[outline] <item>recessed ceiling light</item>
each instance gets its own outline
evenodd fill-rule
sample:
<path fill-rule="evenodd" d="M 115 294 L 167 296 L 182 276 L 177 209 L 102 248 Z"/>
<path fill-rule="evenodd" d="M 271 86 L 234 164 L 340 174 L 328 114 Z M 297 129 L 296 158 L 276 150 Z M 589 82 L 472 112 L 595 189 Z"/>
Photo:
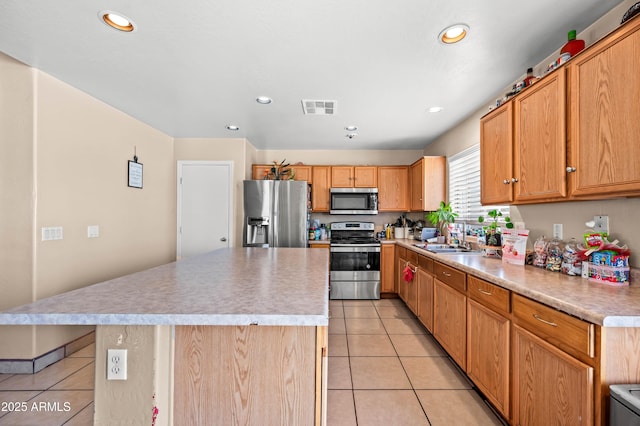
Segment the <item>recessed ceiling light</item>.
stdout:
<path fill-rule="evenodd" d="M 451 44 L 456 43 L 462 40 L 468 34 L 469 30 L 469 26 L 465 24 L 456 24 L 451 26 L 450 26 L 441 31 L 438 37 L 439 41 L 445 44 Z"/>
<path fill-rule="evenodd" d="M 273 101 L 270 97 L 264 96 L 260 96 L 256 98 L 256 102 L 257 102 L 261 104 L 269 104 L 273 102 Z"/>
<path fill-rule="evenodd" d="M 444 109 L 443 108 L 438 106 L 433 106 L 435 107 L 430 107 L 428 111 L 431 113 L 435 113 L 440 112 Z"/>
<path fill-rule="evenodd" d="M 135 31 L 135 26 L 133 22 L 128 18 L 122 14 L 106 10 L 99 12 L 98 17 L 107 25 L 111 27 L 120 31 L 127 32 L 131 32 Z"/>
<path fill-rule="evenodd" d="M 237 131 L 239 130 L 239 126 L 235 125 L 228 125 L 227 124 L 226 129 L 232 131 Z"/>
<path fill-rule="evenodd" d="M 346 130 L 350 132 L 354 132 L 354 131 L 358 130 L 358 127 L 354 125 L 348 125 L 350 126 L 346 126 L 345 129 Z"/>

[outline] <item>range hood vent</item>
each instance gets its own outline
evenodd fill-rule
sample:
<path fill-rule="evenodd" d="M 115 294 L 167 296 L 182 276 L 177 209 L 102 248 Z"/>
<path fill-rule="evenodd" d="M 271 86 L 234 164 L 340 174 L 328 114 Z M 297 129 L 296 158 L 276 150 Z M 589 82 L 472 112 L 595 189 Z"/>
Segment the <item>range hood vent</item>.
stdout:
<path fill-rule="evenodd" d="M 302 100 L 303 111 L 305 115 L 335 115 L 336 113 L 337 101 L 333 100 L 306 100 Z"/>

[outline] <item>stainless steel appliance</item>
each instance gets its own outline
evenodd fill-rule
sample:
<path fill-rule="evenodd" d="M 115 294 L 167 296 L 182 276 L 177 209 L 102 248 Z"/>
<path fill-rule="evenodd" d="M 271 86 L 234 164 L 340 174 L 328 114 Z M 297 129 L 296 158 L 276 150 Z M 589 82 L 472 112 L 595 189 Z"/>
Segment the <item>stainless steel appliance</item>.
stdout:
<path fill-rule="evenodd" d="M 360 214 L 378 214 L 378 188 L 330 188 L 330 214 L 349 214 L 353 215 Z"/>
<path fill-rule="evenodd" d="M 308 185 L 306 181 L 256 180 L 244 180 L 244 220 L 243 247 L 307 247 L 309 210 L 308 195 Z"/>
<path fill-rule="evenodd" d="M 374 223 L 368 222 L 335 222 L 330 224 L 331 235 L 330 246 L 330 299 L 380 299 L 380 241 L 375 238 Z"/>

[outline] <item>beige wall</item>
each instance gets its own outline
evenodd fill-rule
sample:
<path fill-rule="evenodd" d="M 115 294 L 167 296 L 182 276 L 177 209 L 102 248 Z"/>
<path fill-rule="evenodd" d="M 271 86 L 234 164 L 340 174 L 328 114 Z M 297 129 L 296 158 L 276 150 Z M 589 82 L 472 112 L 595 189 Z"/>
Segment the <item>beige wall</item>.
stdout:
<path fill-rule="evenodd" d="M 33 79 L 33 70 L 1 54 L 0 55 L 0 237 L 0 310 L 29 302 L 33 299 L 32 276 L 33 229 L 33 209 L 32 198 L 34 188 L 33 173 L 33 104 L 34 100 Z M 5 353 L 11 356 L 31 352 L 33 327 L 0 326 L 0 359 Z M 6 342 L 13 342 L 8 349 Z"/>
<path fill-rule="evenodd" d="M 640 228 L 637 224 L 637 213 L 640 209 L 640 198 L 614 199 L 616 200 L 568 202 L 511 207 L 512 220 L 524 221 L 526 226 L 531 231 L 528 246 L 532 247 L 532 242 L 541 235 L 551 236 L 554 222 L 563 224 L 564 241 L 574 237 L 579 239 L 586 229 L 585 222 L 592 219 L 594 215 L 609 215 L 611 236 L 629 245 L 632 251 L 636 252 L 640 250 Z M 489 111 L 489 105 L 494 104 L 496 100 L 488 100 L 487 105 L 477 111 L 457 126 L 426 147 L 424 151 L 424 155 L 453 155 L 472 145 L 479 143 L 480 136 L 479 119 Z M 597 40 L 618 26 L 622 15 L 636 1 L 630 0 L 622 3 L 577 36 L 590 44 Z M 534 68 L 540 71 L 558 55 L 556 51 Z M 631 262 L 634 267 L 640 267 L 640 258 L 632 255 Z M 502 95 L 496 94 L 495 99 Z"/>
<path fill-rule="evenodd" d="M 2 218 L 0 224 L 3 228 L 0 292 L 10 295 L 1 302 L 4 309 L 175 260 L 175 173 L 173 159 L 173 139 L 48 75 L 0 55 L 0 78 L 3 84 L 1 107 L 8 122 L 1 130 L 2 164 Z M 0 328 L 0 358 L 28 359 L 45 353 L 90 331 L 91 327 L 52 326 L 42 327 L 21 326 L 4 327 Z M 133 157 L 134 145 L 144 169 L 144 189 L 127 188 L 127 161 Z M 40 228 L 48 226 L 62 226 L 64 239 L 56 241 L 41 241 Z M 99 225 L 100 238 L 87 239 L 87 225 Z M 5 101 L 12 101 L 11 109 L 7 111 Z"/>

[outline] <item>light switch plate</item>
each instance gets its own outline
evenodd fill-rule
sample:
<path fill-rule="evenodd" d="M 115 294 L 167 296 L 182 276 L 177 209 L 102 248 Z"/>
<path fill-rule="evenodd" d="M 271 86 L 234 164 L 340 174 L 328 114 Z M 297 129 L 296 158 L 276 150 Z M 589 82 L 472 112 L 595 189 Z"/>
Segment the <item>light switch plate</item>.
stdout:
<path fill-rule="evenodd" d="M 95 238 L 99 237 L 99 226 L 97 225 L 89 225 L 87 229 L 87 234 L 88 238 Z"/>

